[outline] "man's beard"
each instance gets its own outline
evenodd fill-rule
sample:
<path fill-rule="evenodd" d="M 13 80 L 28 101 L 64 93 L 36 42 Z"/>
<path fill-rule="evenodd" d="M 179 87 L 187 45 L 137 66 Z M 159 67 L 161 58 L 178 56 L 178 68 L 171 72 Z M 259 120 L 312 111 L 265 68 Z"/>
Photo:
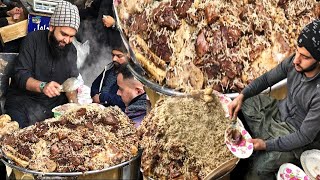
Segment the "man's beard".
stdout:
<path fill-rule="evenodd" d="M 59 42 L 54 35 L 54 34 L 55 29 L 54 31 L 50 32 L 49 33 L 49 48 L 52 55 L 53 56 L 58 58 L 61 57 L 66 57 L 70 49 L 71 45 L 72 44 L 67 44 L 63 47 L 61 47 L 59 46 Z"/>
<path fill-rule="evenodd" d="M 318 67 L 319 63 L 317 60 L 316 62 L 311 65 L 310 66 L 306 68 L 302 68 L 300 65 L 300 68 L 303 69 L 299 72 L 302 73 L 311 72 L 312 71 Z"/>
<path fill-rule="evenodd" d="M 128 63 L 128 59 L 125 60 L 127 61 L 121 64 L 119 62 L 115 61 L 113 61 L 113 66 L 116 71 L 117 71 L 124 66 L 126 66 Z"/>
<path fill-rule="evenodd" d="M 114 69 L 117 71 L 117 69 L 118 71 L 121 66 L 121 64 L 117 62 L 113 62 Z"/>

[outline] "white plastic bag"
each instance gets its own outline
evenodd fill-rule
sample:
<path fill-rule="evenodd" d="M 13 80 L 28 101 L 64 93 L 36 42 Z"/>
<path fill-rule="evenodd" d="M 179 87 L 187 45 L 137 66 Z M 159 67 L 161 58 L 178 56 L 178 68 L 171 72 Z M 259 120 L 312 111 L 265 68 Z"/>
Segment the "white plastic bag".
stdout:
<path fill-rule="evenodd" d="M 91 91 L 90 87 L 89 87 L 85 85 L 81 85 L 77 90 L 78 91 L 77 94 L 77 99 L 79 104 L 88 104 L 92 103 L 92 99 L 90 95 L 90 91 Z"/>
<path fill-rule="evenodd" d="M 72 42 L 75 47 L 77 50 L 77 68 L 80 69 L 83 65 L 86 59 L 86 58 L 90 52 L 90 45 L 88 40 L 83 43 L 83 44 L 78 41 L 76 40 L 78 39 L 74 39 Z"/>

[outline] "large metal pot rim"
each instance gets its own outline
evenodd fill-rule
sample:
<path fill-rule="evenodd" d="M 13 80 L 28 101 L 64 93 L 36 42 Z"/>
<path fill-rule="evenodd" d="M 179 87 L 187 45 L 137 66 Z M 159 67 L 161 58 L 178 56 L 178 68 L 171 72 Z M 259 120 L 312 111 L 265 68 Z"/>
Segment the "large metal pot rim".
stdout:
<path fill-rule="evenodd" d="M 127 37 L 124 34 L 123 29 L 121 26 L 120 18 L 116 9 L 116 5 L 117 4 L 113 3 L 113 11 L 115 15 L 116 21 L 116 27 L 120 33 L 123 42 L 127 48 L 128 51 L 131 58 L 130 59 L 127 67 L 138 80 L 151 89 L 155 91 L 164 95 L 173 96 L 183 96 L 187 94 L 174 89 L 173 89 L 166 87 L 155 82 L 149 78 L 144 70 L 138 62 L 132 49 L 129 44 Z M 287 79 L 285 79 L 277 83 L 268 89 L 265 90 L 261 93 L 268 93 L 273 90 L 278 89 L 282 87 L 287 84 Z M 233 99 L 239 95 L 239 93 L 226 93 L 228 94 L 224 94 L 231 99 Z"/>
<path fill-rule="evenodd" d="M 40 176 L 57 176 L 61 177 L 80 176 L 84 176 L 86 175 L 100 173 L 111 170 L 128 165 L 129 164 L 134 161 L 141 156 L 142 152 L 143 151 L 139 151 L 138 155 L 137 155 L 128 161 L 122 163 L 117 165 L 99 170 L 95 170 L 82 172 L 76 172 L 62 173 L 54 172 L 48 173 L 31 170 L 15 165 L 10 161 L 12 160 L 6 160 L 2 158 L 0 160 L 6 165 L 12 168 L 22 172 Z"/>
<path fill-rule="evenodd" d="M 160 85 L 149 78 L 145 75 L 141 67 L 133 60 L 131 63 L 130 60 L 127 66 L 134 76 L 145 85 L 151 89 L 159 93 L 170 96 L 183 96 L 187 94 L 183 92 L 182 92 Z M 285 79 L 277 83 L 271 87 L 263 91 L 262 93 L 269 93 L 274 90 L 278 89 L 286 85 L 287 81 L 287 79 Z M 228 94 L 223 94 L 225 95 L 231 99 L 233 99 L 239 95 L 239 93 L 226 93 Z"/>

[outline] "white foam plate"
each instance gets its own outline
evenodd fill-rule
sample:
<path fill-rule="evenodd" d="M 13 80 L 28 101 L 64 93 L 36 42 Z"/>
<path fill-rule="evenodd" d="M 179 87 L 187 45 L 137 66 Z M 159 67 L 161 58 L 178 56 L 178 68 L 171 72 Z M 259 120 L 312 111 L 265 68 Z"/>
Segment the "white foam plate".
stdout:
<path fill-rule="evenodd" d="M 226 117 L 229 117 L 228 109 L 228 105 L 231 101 L 232 103 L 232 100 L 224 94 L 221 93 L 217 91 L 213 91 L 213 95 L 214 93 L 219 99 L 226 114 Z M 237 124 L 242 127 L 244 127 L 244 126 L 240 119 L 238 117 L 237 120 L 238 121 Z M 231 124 L 231 121 L 230 122 Z"/>
<path fill-rule="evenodd" d="M 236 157 L 244 159 L 250 157 L 253 152 L 253 143 L 252 143 L 247 140 L 251 139 L 251 135 L 245 130 L 243 126 L 238 125 L 239 123 L 239 119 L 237 123 L 237 128 L 240 132 L 242 136 L 242 141 L 237 145 L 231 142 L 228 137 L 228 129 L 233 127 L 230 126 L 226 129 L 225 134 L 225 142 L 228 148 Z"/>
<path fill-rule="evenodd" d="M 320 175 L 320 150 L 314 149 L 313 150 L 309 150 L 305 151 L 301 154 L 300 160 L 303 168 L 305 172 L 310 178 L 310 179 L 315 180 L 317 175 Z"/>
<path fill-rule="evenodd" d="M 237 118 L 237 127 L 238 129 L 241 133 L 243 137 L 243 138 L 242 142 L 238 145 L 236 145 L 229 141 L 227 137 L 228 137 L 228 133 L 227 132 L 229 127 L 226 129 L 225 134 L 225 142 L 228 148 L 236 157 L 244 159 L 250 157 L 253 152 L 253 144 L 247 141 L 250 139 L 251 139 L 251 135 L 246 131 L 243 124 L 239 118 Z M 232 100 L 228 97 L 225 95 L 215 91 L 213 93 L 219 98 L 221 103 L 222 103 L 223 109 L 224 109 L 226 113 L 226 117 L 229 117 L 228 109 L 228 105 Z M 231 121 L 230 119 L 230 123 L 231 125 Z"/>
<path fill-rule="evenodd" d="M 297 166 L 293 164 L 289 163 L 286 163 L 281 165 L 277 174 L 277 180 L 309 180 L 310 178 L 306 175 L 304 171 Z"/>

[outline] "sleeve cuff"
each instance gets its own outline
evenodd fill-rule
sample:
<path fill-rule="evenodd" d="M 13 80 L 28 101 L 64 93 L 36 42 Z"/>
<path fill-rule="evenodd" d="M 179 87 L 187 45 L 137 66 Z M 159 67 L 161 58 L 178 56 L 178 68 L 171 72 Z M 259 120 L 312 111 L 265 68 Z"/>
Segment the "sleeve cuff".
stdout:
<path fill-rule="evenodd" d="M 271 139 L 273 140 L 267 140 L 266 143 L 266 151 L 274 151 L 275 149 L 275 139 Z"/>
<path fill-rule="evenodd" d="M 27 81 L 30 77 L 33 77 L 28 73 L 27 73 L 21 77 L 20 82 L 19 84 L 21 89 L 26 89 Z"/>
<path fill-rule="evenodd" d="M 248 99 L 250 96 L 250 91 L 248 87 L 244 88 L 241 92 L 244 96 L 244 100 Z"/>
<path fill-rule="evenodd" d="M 107 104 L 109 100 L 108 95 L 107 93 L 101 93 L 99 97 L 100 103 Z"/>

